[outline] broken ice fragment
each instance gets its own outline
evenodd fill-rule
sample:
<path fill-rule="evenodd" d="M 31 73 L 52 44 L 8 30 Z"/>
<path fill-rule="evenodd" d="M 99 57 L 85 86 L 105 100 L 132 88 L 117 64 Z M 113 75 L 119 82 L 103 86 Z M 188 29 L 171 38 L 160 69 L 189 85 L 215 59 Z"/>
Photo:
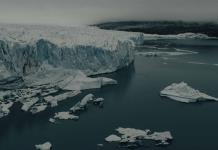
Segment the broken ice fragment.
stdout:
<path fill-rule="evenodd" d="M 8 115 L 10 112 L 10 110 L 9 110 L 13 105 L 14 103 L 10 101 L 6 102 L 0 101 L 0 118 L 1 118 Z"/>
<path fill-rule="evenodd" d="M 45 142 L 47 143 L 35 145 L 35 148 L 38 150 L 50 150 L 52 146 L 53 145 L 49 142 Z"/>
<path fill-rule="evenodd" d="M 156 142 L 156 146 L 164 146 L 170 144 L 170 141 L 174 139 L 169 131 L 159 132 L 153 132 L 153 133 L 149 130 L 143 130 L 131 128 L 123 128 L 121 127 L 116 129 L 119 135 L 115 135 L 113 134 L 105 138 L 106 141 L 110 143 L 110 142 L 114 142 L 119 143 L 121 147 L 133 148 L 137 148 L 138 147 L 143 146 L 143 141 L 146 140 L 151 140 Z"/>
<path fill-rule="evenodd" d="M 34 114 L 41 112 L 45 110 L 46 110 L 47 106 L 47 104 L 45 103 L 38 103 L 40 104 L 35 104 L 30 110 L 31 113 Z"/>
<path fill-rule="evenodd" d="M 55 119 L 66 120 L 78 120 L 79 118 L 79 116 L 76 116 L 72 114 L 69 112 L 58 112 L 57 114 L 56 112 L 54 117 Z"/>
<path fill-rule="evenodd" d="M 89 94 L 85 96 L 82 100 L 77 103 L 71 108 L 69 109 L 74 112 L 74 113 L 80 111 L 80 110 L 84 110 L 89 102 L 92 101 L 93 101 L 94 95 L 93 94 Z"/>

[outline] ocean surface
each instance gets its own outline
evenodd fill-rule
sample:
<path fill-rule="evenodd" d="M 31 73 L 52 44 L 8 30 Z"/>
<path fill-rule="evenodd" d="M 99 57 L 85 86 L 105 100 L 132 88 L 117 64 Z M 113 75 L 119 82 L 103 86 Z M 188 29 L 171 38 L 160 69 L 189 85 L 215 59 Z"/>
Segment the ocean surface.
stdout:
<path fill-rule="evenodd" d="M 118 150 L 124 148 L 120 148 L 115 144 L 105 143 L 104 138 L 111 134 L 116 133 L 115 129 L 119 127 L 127 127 L 141 129 L 150 129 L 153 131 L 170 131 L 174 138 L 170 146 L 164 147 L 155 147 L 152 143 L 145 147 L 137 148 L 140 150 L 144 149 L 153 150 L 218 150 L 218 118 L 218 102 L 204 102 L 200 103 L 186 104 L 160 97 L 159 94 L 160 90 L 173 83 L 184 81 L 194 88 L 218 98 L 218 64 L 218 40 L 191 40 L 159 40 L 146 42 L 144 46 L 136 48 L 136 51 L 144 52 L 151 51 L 162 51 L 173 52 L 177 49 L 184 51 L 193 51 L 198 53 L 174 56 L 164 55 L 166 56 L 148 57 L 136 55 L 134 64 L 128 67 L 111 74 L 100 75 L 118 80 L 118 85 L 107 86 L 100 89 L 84 91 L 82 94 L 68 100 L 61 102 L 57 108 L 49 109 L 44 112 L 34 115 L 22 112 L 17 104 L 14 106 L 10 115 L 0 120 L 0 150 L 35 150 L 34 145 L 50 141 L 53 145 L 52 150 L 96 150 L 100 149 L 107 150 Z M 47 121 L 55 112 L 68 110 L 72 106 L 88 93 L 92 93 L 97 97 L 101 97 L 105 98 L 105 103 L 103 109 L 90 105 L 87 111 L 81 113 L 79 121 L 74 121 L 69 120 L 63 121 L 59 121 L 56 125 Z M 97 144 L 104 144 L 103 148 L 98 147 Z"/>

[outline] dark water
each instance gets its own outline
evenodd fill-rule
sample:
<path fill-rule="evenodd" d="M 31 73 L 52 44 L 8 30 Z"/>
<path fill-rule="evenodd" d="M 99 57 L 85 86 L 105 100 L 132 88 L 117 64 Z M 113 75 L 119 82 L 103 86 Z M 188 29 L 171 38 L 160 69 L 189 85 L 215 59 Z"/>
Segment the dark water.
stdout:
<path fill-rule="evenodd" d="M 15 106 L 9 116 L 0 120 L 0 150 L 33 150 L 35 144 L 43 143 L 47 141 L 51 142 L 53 146 L 53 150 L 98 150 L 97 143 L 104 143 L 104 150 L 109 150 L 120 149 L 114 145 L 111 145 L 104 142 L 104 138 L 113 133 L 117 127 L 129 127 L 141 129 L 150 129 L 154 131 L 163 131 L 167 130 L 171 131 L 174 139 L 171 145 L 165 148 L 156 147 L 144 148 L 139 149 L 159 150 L 163 149 L 172 150 L 218 150 L 218 118 L 218 102 L 209 102 L 193 104 L 185 104 L 159 97 L 159 91 L 171 83 L 176 82 L 185 81 L 193 87 L 212 96 L 218 97 L 218 67 L 211 64 L 218 64 L 218 42 L 206 40 L 205 41 L 199 40 L 190 41 L 184 40 L 178 41 L 152 41 L 163 44 L 170 43 L 170 46 L 199 52 L 199 54 L 188 55 L 168 57 L 168 59 L 164 59 L 160 57 L 153 58 L 149 57 L 136 56 L 134 65 L 111 74 L 103 75 L 116 79 L 119 83 L 118 85 L 105 87 L 101 89 L 86 91 L 76 97 L 61 103 L 58 108 L 50 109 L 37 115 L 33 115 L 21 112 L 19 106 Z M 105 104 L 103 109 L 90 105 L 89 109 L 80 115 L 79 121 L 62 121 L 57 124 L 52 124 L 47 121 L 52 116 L 54 112 L 67 110 L 85 95 L 91 92 L 98 97 L 105 97 Z M 188 61 L 194 61 L 207 63 L 205 65 L 189 64 Z"/>

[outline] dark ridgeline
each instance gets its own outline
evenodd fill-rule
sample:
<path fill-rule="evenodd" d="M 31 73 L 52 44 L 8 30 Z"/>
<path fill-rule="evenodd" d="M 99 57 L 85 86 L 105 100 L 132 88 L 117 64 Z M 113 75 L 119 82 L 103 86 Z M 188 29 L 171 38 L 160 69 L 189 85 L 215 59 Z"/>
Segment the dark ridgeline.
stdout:
<path fill-rule="evenodd" d="M 114 22 L 102 23 L 94 25 L 92 26 L 96 26 L 102 29 L 113 30 L 125 31 L 140 32 L 151 34 L 159 34 L 163 35 L 172 34 L 177 34 L 190 32 L 195 33 L 200 33 L 205 34 L 209 36 L 216 37 L 218 37 L 218 23 L 212 22 L 192 22 L 174 21 L 128 21 L 124 22 Z"/>

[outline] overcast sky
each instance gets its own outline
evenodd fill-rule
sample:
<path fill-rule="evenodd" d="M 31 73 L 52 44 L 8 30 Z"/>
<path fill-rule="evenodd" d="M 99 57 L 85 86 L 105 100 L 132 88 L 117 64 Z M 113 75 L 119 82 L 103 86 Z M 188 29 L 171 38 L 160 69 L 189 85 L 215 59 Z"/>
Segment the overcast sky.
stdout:
<path fill-rule="evenodd" d="M 96 22 L 109 21 L 139 20 L 181 20 L 214 21 L 214 20 L 218 21 L 218 0 L 0 0 L 0 22 L 13 23 L 47 24 L 68 25 L 80 25 L 91 24 Z"/>

